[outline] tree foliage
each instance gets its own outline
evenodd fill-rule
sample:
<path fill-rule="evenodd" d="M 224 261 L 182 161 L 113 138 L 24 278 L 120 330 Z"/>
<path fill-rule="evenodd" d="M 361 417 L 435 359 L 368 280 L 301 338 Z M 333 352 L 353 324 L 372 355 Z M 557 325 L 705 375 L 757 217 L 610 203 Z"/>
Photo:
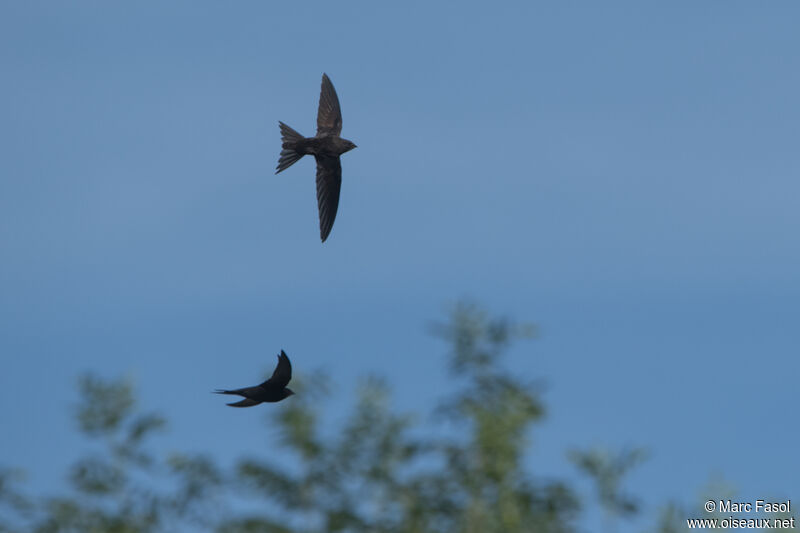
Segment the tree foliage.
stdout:
<path fill-rule="evenodd" d="M 198 531 L 237 533 L 312 533 L 316 532 L 471 533 L 558 533 L 576 531 L 581 506 L 575 491 L 564 481 L 543 479 L 529 469 L 532 431 L 546 412 L 540 389 L 530 378 L 505 369 L 501 359 L 514 344 L 535 334 L 535 328 L 502 318 L 493 318 L 476 306 L 462 303 L 454 307 L 447 321 L 435 324 L 432 331 L 450 345 L 448 363 L 456 388 L 429 414 L 400 413 L 392 407 L 390 387 L 380 378 L 366 378 L 357 391 L 353 408 L 336 428 L 324 427 L 327 380 L 317 373 L 295 381 L 298 394 L 274 407 L 272 425 L 279 427 L 280 462 L 272 452 L 238 459 L 232 468 L 223 469 L 209 456 L 172 453 L 165 456 L 154 452 L 149 439 L 167 424 L 158 414 L 139 412 L 132 384 L 125 380 L 103 380 L 88 374 L 79 381 L 80 402 L 75 416 L 79 429 L 95 446 L 97 452 L 75 460 L 67 475 L 71 488 L 67 494 L 26 496 L 20 488 L 20 471 L 0 469 L 0 533 L 132 533 Z M 644 457 L 636 450 L 615 455 L 593 451 L 572 453 L 572 460 L 596 482 L 598 501 L 612 515 L 624 516 L 638 512 L 636 501 L 620 490 L 623 476 Z M 676 525 L 674 509 L 669 508 L 656 530 L 672 531 Z M 445 421 L 453 431 L 434 431 Z"/>

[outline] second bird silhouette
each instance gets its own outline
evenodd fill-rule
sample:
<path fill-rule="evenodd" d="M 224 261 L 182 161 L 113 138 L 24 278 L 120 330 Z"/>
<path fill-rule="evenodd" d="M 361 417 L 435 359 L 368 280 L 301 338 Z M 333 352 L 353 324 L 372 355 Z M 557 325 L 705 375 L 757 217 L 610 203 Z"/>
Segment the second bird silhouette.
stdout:
<path fill-rule="evenodd" d="M 329 235 L 337 213 L 341 184 L 341 168 L 340 155 L 356 147 L 355 143 L 340 137 L 342 126 L 342 117 L 338 98 L 333 85 L 327 75 L 323 73 L 317 120 L 317 136 L 306 138 L 284 123 L 279 121 L 282 138 L 282 149 L 277 167 L 276 174 L 286 169 L 307 154 L 315 156 L 317 167 L 316 182 L 321 241 L 325 242 Z"/>
<path fill-rule="evenodd" d="M 213 392 L 220 394 L 236 395 L 244 397 L 242 401 L 226 404 L 235 407 L 249 407 L 265 402 L 278 402 L 294 394 L 292 390 L 287 387 L 292 375 L 292 368 L 288 357 L 282 349 L 276 367 L 270 379 L 265 381 L 259 385 L 237 389 L 218 389 Z"/>

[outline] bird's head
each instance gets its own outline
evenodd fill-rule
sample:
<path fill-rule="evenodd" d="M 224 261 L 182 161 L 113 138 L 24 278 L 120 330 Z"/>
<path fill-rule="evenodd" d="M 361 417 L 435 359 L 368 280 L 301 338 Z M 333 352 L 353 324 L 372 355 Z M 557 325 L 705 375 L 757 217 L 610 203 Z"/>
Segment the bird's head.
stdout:
<path fill-rule="evenodd" d="M 281 399 L 284 399 L 290 396 L 296 394 L 292 390 L 288 388 L 284 388 L 283 391 L 283 398 Z"/>
<path fill-rule="evenodd" d="M 343 145 L 344 149 L 343 153 L 351 150 L 357 147 L 356 144 L 348 140 L 344 139 L 342 139 L 343 141 Z"/>

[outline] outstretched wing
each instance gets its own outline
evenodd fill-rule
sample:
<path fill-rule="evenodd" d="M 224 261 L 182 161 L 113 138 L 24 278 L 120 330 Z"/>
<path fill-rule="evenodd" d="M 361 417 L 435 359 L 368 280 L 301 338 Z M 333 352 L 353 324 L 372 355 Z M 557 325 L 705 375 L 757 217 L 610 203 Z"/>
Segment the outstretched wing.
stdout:
<path fill-rule="evenodd" d="M 316 155 L 317 167 L 316 184 L 319 215 L 320 235 L 322 242 L 325 242 L 331 231 L 337 213 L 341 186 L 341 165 L 339 157 Z"/>
<path fill-rule="evenodd" d="M 323 74 L 319 104 L 317 122 L 317 136 L 328 135 L 332 135 L 339 136 L 342 128 L 342 117 L 338 97 L 332 83 L 325 73 Z"/>
<path fill-rule="evenodd" d="M 255 400 L 246 398 L 241 401 L 227 404 L 228 406 L 237 407 L 248 407 L 257 405 L 263 402 Z"/>
<path fill-rule="evenodd" d="M 291 379 L 292 370 L 290 361 L 285 352 L 281 349 L 281 353 L 278 357 L 278 363 L 270 379 L 262 383 L 261 387 L 281 389 L 285 388 Z"/>

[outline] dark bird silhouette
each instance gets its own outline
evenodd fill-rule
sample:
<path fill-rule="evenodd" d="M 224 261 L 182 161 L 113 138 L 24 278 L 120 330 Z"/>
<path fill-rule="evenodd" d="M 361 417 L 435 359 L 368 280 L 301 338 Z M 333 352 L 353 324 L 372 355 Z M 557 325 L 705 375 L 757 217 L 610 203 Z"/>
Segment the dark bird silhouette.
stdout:
<path fill-rule="evenodd" d="M 342 128 L 342 117 L 338 98 L 335 90 L 327 75 L 323 73 L 317 120 L 317 135 L 307 139 L 287 125 L 279 121 L 282 138 L 282 147 L 276 173 L 280 173 L 307 154 L 314 155 L 317 166 L 316 181 L 321 241 L 325 242 L 331 230 L 337 213 L 341 184 L 341 168 L 340 155 L 357 147 L 354 143 L 339 136 Z"/>
<path fill-rule="evenodd" d="M 230 390 L 224 390 L 218 389 L 213 392 L 220 394 L 227 394 L 243 396 L 243 400 L 233 403 L 226 404 L 235 407 L 248 407 L 257 405 L 263 402 L 278 402 L 295 393 L 286 386 L 291 379 L 292 368 L 288 357 L 282 349 L 281 353 L 278 357 L 278 362 L 271 378 L 256 386 Z"/>

